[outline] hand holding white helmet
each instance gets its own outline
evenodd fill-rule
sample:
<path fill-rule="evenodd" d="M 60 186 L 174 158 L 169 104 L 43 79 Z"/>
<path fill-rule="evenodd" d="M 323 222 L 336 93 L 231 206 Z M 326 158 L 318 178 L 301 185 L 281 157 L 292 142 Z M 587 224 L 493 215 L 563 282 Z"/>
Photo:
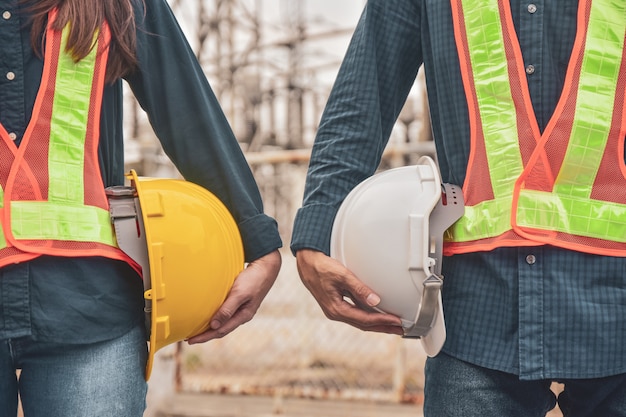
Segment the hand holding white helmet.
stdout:
<path fill-rule="evenodd" d="M 380 296 L 381 302 L 376 308 L 380 311 L 396 315 L 403 320 L 404 337 L 419 337 L 428 356 L 436 356 L 445 341 L 445 328 L 441 298 L 441 262 L 444 231 L 463 215 L 464 209 L 462 192 L 457 186 L 441 183 L 440 174 L 434 161 L 428 157 L 422 157 L 416 165 L 391 169 L 372 176 L 353 189 L 341 205 L 334 222 L 331 240 L 331 256 L 341 262 L 362 281 Z"/>

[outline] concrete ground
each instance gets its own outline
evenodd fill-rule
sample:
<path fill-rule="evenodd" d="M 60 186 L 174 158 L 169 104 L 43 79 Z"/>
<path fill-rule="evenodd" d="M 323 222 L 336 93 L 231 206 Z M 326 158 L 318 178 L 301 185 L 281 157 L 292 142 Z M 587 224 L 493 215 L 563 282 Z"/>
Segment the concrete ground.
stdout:
<path fill-rule="evenodd" d="M 179 393 L 171 396 L 162 403 L 160 410 L 156 412 L 155 417 L 268 417 L 272 416 L 293 417 L 423 417 L 421 405 L 411 404 L 400 404 L 378 403 L 366 401 L 328 400 L 316 399 L 286 398 L 261 396 Z"/>
<path fill-rule="evenodd" d="M 422 404 L 401 404 L 379 403 L 364 401 L 332 400 L 292 398 L 280 398 L 264 396 L 211 394 L 189 393 L 178 393 L 165 398 L 154 417 L 270 417 L 274 416 L 287 417 L 423 417 Z M 548 413 L 546 417 L 562 417 L 561 413 L 558 408 Z"/>

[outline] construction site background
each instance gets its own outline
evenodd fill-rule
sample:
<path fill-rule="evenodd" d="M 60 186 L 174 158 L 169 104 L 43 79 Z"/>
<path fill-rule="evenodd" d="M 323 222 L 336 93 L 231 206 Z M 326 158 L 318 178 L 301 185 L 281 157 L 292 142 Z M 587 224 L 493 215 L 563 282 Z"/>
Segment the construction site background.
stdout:
<path fill-rule="evenodd" d="M 285 246 L 289 244 L 294 215 L 301 202 L 309 155 L 318 122 L 364 2 L 351 0 L 318 1 L 260 0 L 171 0 L 171 5 L 190 41 L 221 104 L 259 184 L 267 213 L 277 219 Z M 253 320 L 223 339 L 192 347 L 183 342 L 158 352 L 149 391 L 147 416 L 165 415 L 175 393 L 212 395 L 221 394 L 226 399 L 255 396 L 277 399 L 295 398 L 381 402 L 391 404 L 409 403 L 419 408 L 422 400 L 424 354 L 418 341 L 360 331 L 344 324 L 329 321 L 298 278 L 293 255 L 284 247 L 282 270 L 276 283 Z M 409 164 L 424 154 L 435 155 L 426 108 L 423 79 L 421 75 L 401 115 L 380 169 Z M 129 93 L 128 100 L 126 165 L 147 176 L 174 177 L 180 176 L 161 149 L 144 115 Z"/>
<path fill-rule="evenodd" d="M 171 4 L 197 55 L 243 149 L 260 187 L 267 213 L 277 219 L 285 246 L 289 243 L 294 215 L 301 202 L 309 155 L 319 119 L 349 40 L 363 5 L 363 1 L 337 0 L 332 2 L 216 0 L 212 1 L 172 0 Z M 373 401 L 391 404 L 408 403 L 421 407 L 423 382 L 422 369 L 425 356 L 418 341 L 364 332 L 327 319 L 298 277 L 293 256 L 285 247 L 283 251 L 283 268 L 276 283 L 253 320 L 225 338 L 200 345 L 177 344 L 159 352 L 150 385 L 147 416 L 163 414 L 172 408 L 172 393 L 222 395 L 224 399 L 255 396 L 277 399 L 300 398 L 326 400 Z M 380 169 L 409 164 L 423 154 L 434 155 L 426 109 L 422 74 L 399 120 Z M 175 177 L 179 175 L 162 151 L 143 114 L 129 93 L 127 106 L 128 112 L 126 165 L 148 176 Z"/>

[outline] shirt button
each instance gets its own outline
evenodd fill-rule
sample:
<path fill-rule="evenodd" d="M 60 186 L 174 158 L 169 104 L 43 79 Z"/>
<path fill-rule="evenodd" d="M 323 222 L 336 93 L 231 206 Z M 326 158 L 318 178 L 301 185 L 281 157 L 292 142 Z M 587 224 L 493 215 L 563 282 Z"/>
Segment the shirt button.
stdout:
<path fill-rule="evenodd" d="M 532 265 L 536 263 L 536 256 L 531 254 L 526 256 L 526 262 L 530 265 Z"/>
<path fill-rule="evenodd" d="M 11 12 L 9 11 L 5 11 L 2 13 L 2 17 L 6 20 L 9 20 L 11 17 Z"/>
<path fill-rule="evenodd" d="M 533 14 L 537 11 L 537 7 L 536 5 L 531 3 L 527 7 L 528 12 L 532 14 Z"/>
<path fill-rule="evenodd" d="M 14 80 L 15 78 L 15 73 L 13 72 L 9 72 L 6 74 L 6 78 L 9 80 Z"/>
<path fill-rule="evenodd" d="M 534 73 L 535 71 L 535 67 L 532 65 L 527 65 L 525 69 L 526 73 L 530 75 Z"/>
<path fill-rule="evenodd" d="M 17 134 L 15 132 L 11 132 L 10 134 L 9 132 L 9 136 L 11 140 L 15 141 L 17 138 Z"/>

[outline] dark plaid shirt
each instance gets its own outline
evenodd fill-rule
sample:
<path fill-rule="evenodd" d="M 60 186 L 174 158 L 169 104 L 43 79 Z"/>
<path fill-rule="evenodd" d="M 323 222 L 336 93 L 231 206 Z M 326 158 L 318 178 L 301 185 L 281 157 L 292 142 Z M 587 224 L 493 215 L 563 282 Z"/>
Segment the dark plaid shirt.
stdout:
<path fill-rule="evenodd" d="M 445 258 L 443 263 L 444 283 L 443 295 L 448 337 L 443 350 L 450 355 L 489 368 L 517 374 L 524 379 L 563 378 L 591 378 L 626 372 L 626 259 L 590 255 L 547 246 L 518 248 L 506 248 Z M 314 248 L 328 253 L 332 222 L 339 204 L 353 187 L 376 170 L 393 125 L 413 84 L 419 66 L 424 63 L 434 137 L 443 181 L 463 185 L 470 150 L 468 111 L 460 74 L 449 1 L 443 0 L 370 0 L 362 15 L 323 115 L 314 147 L 302 207 L 297 213 L 291 245 L 293 251 L 303 248 Z M 534 72 L 527 76 L 533 105 L 539 125 L 543 129 L 552 115 L 562 89 L 576 28 L 577 0 L 537 0 L 532 2 L 511 0 L 510 4 L 525 63 L 534 65 Z"/>
<path fill-rule="evenodd" d="M 146 0 L 145 14 L 140 0 L 136 2 L 139 71 L 125 78 L 150 121 L 165 150 L 185 178 L 209 189 L 226 204 L 237 221 L 244 243 L 246 260 L 251 261 L 280 247 L 281 243 L 275 220 L 263 214 L 262 201 L 252 175 L 220 106 L 165 0 Z M 31 335 L 40 340 L 73 343 L 84 343 L 108 339 L 123 334 L 143 319 L 143 299 L 140 279 L 125 263 L 101 258 L 63 258 L 41 257 L 30 262 L 0 268 L 0 339 Z M 0 0 L 0 122 L 19 144 L 29 122 L 42 73 L 42 62 L 31 50 L 26 16 L 20 14 L 17 0 Z M 124 180 L 122 105 L 122 80 L 104 88 L 99 153 L 102 176 L 105 186 L 123 184 Z"/>

